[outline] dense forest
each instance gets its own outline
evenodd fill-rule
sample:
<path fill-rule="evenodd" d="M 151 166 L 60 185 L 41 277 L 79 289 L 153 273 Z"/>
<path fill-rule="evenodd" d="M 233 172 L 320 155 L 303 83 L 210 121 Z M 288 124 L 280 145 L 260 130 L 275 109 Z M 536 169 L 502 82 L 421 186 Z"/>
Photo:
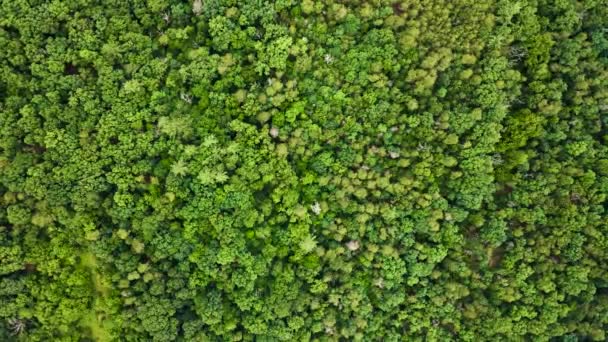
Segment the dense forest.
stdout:
<path fill-rule="evenodd" d="M 607 341 L 608 335 L 608 0 L 128 0 L 0 0 L 0 341 Z"/>

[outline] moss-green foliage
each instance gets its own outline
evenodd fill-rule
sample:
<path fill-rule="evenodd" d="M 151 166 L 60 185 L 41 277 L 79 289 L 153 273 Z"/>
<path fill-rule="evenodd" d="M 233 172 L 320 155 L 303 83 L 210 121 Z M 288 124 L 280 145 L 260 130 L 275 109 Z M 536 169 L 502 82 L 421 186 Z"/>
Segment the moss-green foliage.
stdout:
<path fill-rule="evenodd" d="M 238 1 L 234 0 L 60 1 L 0 1 L 0 340 L 37 341 L 309 341 L 443 341 L 606 340 L 608 327 L 608 234 L 606 207 L 608 188 L 608 4 L 603 0 Z"/>

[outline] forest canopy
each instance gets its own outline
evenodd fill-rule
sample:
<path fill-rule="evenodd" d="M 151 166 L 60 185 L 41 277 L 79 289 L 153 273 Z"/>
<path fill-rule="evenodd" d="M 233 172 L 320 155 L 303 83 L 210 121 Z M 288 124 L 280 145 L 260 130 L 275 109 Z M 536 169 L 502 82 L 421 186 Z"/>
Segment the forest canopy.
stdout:
<path fill-rule="evenodd" d="M 606 341 L 608 337 L 608 6 L 607 0 L 144 0 L 1 0 L 0 5 L 0 341 Z"/>

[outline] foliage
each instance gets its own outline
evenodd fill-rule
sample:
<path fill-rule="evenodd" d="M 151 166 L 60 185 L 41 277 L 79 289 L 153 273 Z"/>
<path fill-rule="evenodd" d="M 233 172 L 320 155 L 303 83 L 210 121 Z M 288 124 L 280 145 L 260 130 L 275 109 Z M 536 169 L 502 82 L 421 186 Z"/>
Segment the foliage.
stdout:
<path fill-rule="evenodd" d="M 213 341 L 218 340 L 367 341 L 429 340 L 433 341 L 606 340 L 608 326 L 608 236 L 606 205 L 608 190 L 608 6 L 601 0 L 236 1 L 232 0 L 62 1 L 0 1 L 0 216 L 0 340 L 37 341 Z"/>

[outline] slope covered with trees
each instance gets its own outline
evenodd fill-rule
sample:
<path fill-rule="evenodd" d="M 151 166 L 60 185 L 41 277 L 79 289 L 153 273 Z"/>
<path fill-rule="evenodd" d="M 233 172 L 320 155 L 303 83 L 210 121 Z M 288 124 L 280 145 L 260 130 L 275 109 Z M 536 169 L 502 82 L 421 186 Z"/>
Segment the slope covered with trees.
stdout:
<path fill-rule="evenodd" d="M 606 340 L 608 325 L 608 55 L 608 3 L 604 0 L 353 0 L 349 1 L 125 0 L 4 0 L 0 6 L 0 341 L 35 341 L 339 341 L 437 341 Z"/>

